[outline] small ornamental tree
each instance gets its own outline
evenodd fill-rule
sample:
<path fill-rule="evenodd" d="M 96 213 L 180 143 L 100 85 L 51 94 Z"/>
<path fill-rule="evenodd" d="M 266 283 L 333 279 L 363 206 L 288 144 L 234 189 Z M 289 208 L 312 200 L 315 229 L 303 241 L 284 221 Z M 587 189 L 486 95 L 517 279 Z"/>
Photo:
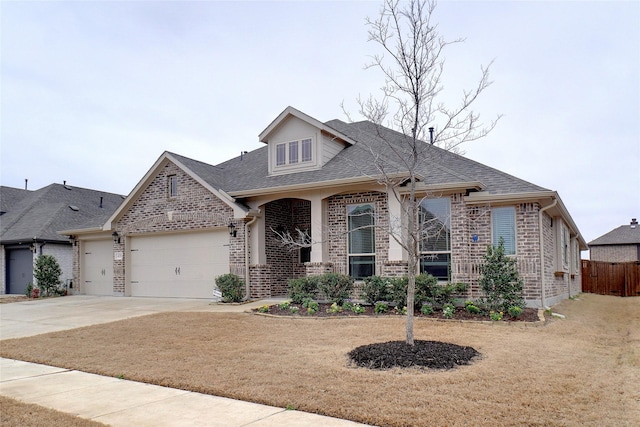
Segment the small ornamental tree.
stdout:
<path fill-rule="evenodd" d="M 490 309 L 505 312 L 511 307 L 516 306 L 521 308 L 525 307 L 523 288 L 523 283 L 519 276 L 516 260 L 505 255 L 503 238 L 500 238 L 498 246 L 487 246 L 487 252 L 483 257 L 483 262 L 480 268 L 481 276 L 479 280 L 479 284 L 485 295 L 480 301 Z"/>
<path fill-rule="evenodd" d="M 36 260 L 34 271 L 34 276 L 37 282 L 37 285 L 43 295 L 48 296 L 56 294 L 62 282 L 60 278 L 62 274 L 61 268 L 56 259 L 56 258 L 50 255 L 41 255 Z"/>

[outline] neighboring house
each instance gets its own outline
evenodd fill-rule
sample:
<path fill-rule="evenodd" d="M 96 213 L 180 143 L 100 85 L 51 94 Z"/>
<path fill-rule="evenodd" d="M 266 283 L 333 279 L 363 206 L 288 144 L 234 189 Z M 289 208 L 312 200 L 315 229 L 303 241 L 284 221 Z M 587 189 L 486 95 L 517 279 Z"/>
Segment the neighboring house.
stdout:
<path fill-rule="evenodd" d="M 65 184 L 52 184 L 35 191 L 4 186 L 0 187 L 0 265 L 1 273 L 0 293 L 15 294 L 24 293 L 29 282 L 36 284 L 33 274 L 33 267 L 36 258 L 41 255 L 53 255 L 61 266 L 63 283 L 73 290 L 74 252 L 72 248 L 73 241 L 68 236 L 58 234 L 58 231 L 69 228 L 101 227 L 108 218 L 123 201 L 124 197 L 99 191 L 69 186 Z"/>
<path fill-rule="evenodd" d="M 588 244 L 590 251 L 590 260 L 595 261 L 618 262 L 627 262 L 640 261 L 640 228 L 636 219 L 637 218 L 633 218 L 629 225 L 623 225 L 595 239 Z"/>
<path fill-rule="evenodd" d="M 394 276 L 407 274 L 407 257 L 402 248 L 386 231 L 398 231 L 405 220 L 401 213 L 407 186 L 389 190 L 380 185 L 370 146 L 377 155 L 387 155 L 389 148 L 381 141 L 381 136 L 399 148 L 405 136 L 369 122 L 346 123 L 338 120 L 323 123 L 289 106 L 258 136 L 265 146 L 215 166 L 165 151 L 100 230 L 68 230 L 79 242 L 77 254 L 80 258 L 75 276 L 81 292 L 130 296 L 211 297 L 216 276 L 230 272 L 244 277 L 251 298 L 286 296 L 288 279 L 327 272 L 345 273 L 359 279 L 371 275 Z M 425 143 L 423 157 L 418 169 L 418 188 L 423 218 L 442 225 L 440 235 L 422 244 L 421 270 L 444 280 L 471 284 L 469 297 L 479 297 L 478 269 L 487 247 L 504 237 L 507 252 L 517 260 L 528 306 L 549 306 L 580 291 L 580 252 L 588 247 L 557 193 Z M 84 285 L 95 281 L 100 272 L 82 255 L 87 252 L 100 253 L 103 265 L 113 265 L 113 282 L 103 281 L 99 291 Z M 297 229 L 307 233 L 312 247 L 291 250 L 283 245 L 275 232 L 297 234 Z M 390 173 L 402 182 L 407 175 L 398 162 Z M 100 249 L 95 245 L 99 236 L 103 239 Z"/>

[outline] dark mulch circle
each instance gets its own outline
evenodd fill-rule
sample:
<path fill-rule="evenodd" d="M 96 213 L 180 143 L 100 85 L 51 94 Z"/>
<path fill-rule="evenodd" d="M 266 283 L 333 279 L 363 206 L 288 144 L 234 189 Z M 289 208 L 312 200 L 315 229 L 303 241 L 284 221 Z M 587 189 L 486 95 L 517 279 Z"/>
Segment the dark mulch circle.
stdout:
<path fill-rule="evenodd" d="M 348 353 L 351 362 L 360 367 L 381 370 L 386 370 L 396 367 L 406 368 L 411 367 L 416 367 L 434 369 L 451 369 L 460 365 L 468 365 L 473 358 L 482 355 L 472 347 L 436 341 L 415 340 L 413 347 L 402 341 L 391 341 L 360 346 Z"/>

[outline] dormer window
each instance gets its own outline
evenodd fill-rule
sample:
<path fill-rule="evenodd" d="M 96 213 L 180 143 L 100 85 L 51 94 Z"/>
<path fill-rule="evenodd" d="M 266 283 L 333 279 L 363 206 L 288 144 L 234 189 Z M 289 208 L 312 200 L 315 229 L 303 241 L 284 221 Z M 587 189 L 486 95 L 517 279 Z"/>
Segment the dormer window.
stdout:
<path fill-rule="evenodd" d="M 312 162 L 313 158 L 312 142 L 312 138 L 305 138 L 305 139 L 280 143 L 276 145 L 276 166 L 297 165 L 295 164 Z"/>

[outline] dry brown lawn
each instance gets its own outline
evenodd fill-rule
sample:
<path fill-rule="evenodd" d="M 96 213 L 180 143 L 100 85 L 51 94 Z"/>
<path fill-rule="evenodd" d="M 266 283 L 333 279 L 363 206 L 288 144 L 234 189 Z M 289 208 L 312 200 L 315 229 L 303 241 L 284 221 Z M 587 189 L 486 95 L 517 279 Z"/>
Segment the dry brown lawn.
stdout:
<path fill-rule="evenodd" d="M 349 366 L 346 354 L 355 347 L 369 343 L 403 339 L 404 322 L 402 317 L 321 319 L 274 318 L 249 314 L 195 313 L 166 313 L 28 338 L 3 341 L 0 350 L 2 356 L 145 382 L 312 412 L 383 426 L 501 425 L 510 426 L 638 425 L 640 418 L 640 298 L 623 298 L 584 294 L 577 300 L 563 302 L 553 310 L 566 315 L 566 319 L 553 319 L 538 327 L 510 324 L 463 323 L 416 319 L 415 331 L 416 339 L 444 341 L 474 347 L 483 356 L 470 365 L 446 371 L 407 369 L 376 371 Z"/>
<path fill-rule="evenodd" d="M 7 427 L 104 427 L 104 424 L 85 419 L 32 404 L 27 404 L 4 396 L 0 396 L 0 426 Z"/>

